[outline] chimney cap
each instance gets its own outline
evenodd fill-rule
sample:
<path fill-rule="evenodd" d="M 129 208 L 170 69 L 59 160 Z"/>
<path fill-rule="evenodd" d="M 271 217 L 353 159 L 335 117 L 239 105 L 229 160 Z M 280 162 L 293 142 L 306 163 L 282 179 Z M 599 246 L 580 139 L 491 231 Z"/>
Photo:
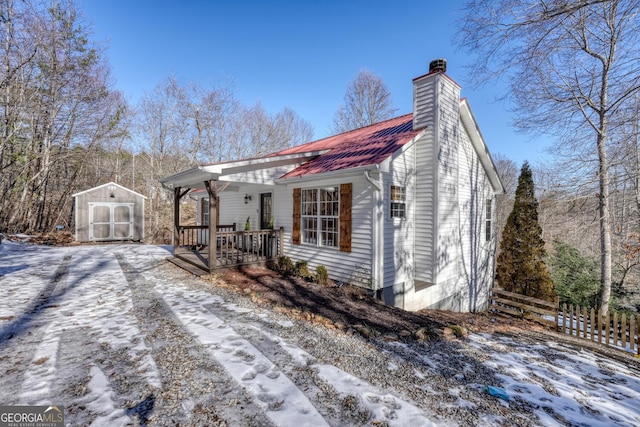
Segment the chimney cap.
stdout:
<path fill-rule="evenodd" d="M 442 58 L 432 60 L 429 65 L 429 73 L 433 73 L 438 72 L 445 73 L 446 71 L 446 59 Z"/>

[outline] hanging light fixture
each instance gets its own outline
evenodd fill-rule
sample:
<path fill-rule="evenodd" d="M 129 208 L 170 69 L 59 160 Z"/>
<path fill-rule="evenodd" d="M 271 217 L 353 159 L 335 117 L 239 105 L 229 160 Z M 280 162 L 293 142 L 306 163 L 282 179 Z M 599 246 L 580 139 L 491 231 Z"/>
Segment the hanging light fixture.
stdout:
<path fill-rule="evenodd" d="M 252 196 L 248 194 L 245 194 L 244 201 L 245 204 L 247 204 L 252 200 Z"/>

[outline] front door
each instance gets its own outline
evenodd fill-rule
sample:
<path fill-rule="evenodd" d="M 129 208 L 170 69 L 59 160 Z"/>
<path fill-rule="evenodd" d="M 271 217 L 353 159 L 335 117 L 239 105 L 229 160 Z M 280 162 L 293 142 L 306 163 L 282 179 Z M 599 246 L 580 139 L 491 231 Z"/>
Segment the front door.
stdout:
<path fill-rule="evenodd" d="M 260 196 L 260 203 L 261 215 L 260 228 L 262 229 L 273 228 L 272 217 L 273 212 L 272 209 L 272 193 L 262 193 Z"/>

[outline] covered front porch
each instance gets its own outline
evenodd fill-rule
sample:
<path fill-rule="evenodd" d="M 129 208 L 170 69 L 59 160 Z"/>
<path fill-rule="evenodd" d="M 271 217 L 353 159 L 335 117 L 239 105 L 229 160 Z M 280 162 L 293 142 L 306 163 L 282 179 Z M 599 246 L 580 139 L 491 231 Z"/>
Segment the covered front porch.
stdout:
<path fill-rule="evenodd" d="M 209 234 L 209 226 L 178 226 L 178 236 L 177 243 L 174 243 L 174 256 L 206 272 L 211 272 L 218 268 L 232 267 L 246 264 L 265 263 L 283 255 L 282 243 L 284 232 L 283 227 L 277 230 L 269 229 L 263 230 L 235 231 L 235 224 L 231 225 L 216 225 L 217 230 L 214 238 L 205 239 L 202 237 Z M 215 246 L 207 243 L 215 241 Z M 207 244 L 201 244 L 205 240 Z"/>
<path fill-rule="evenodd" d="M 172 238 L 175 258 L 202 271 L 209 273 L 219 268 L 255 263 L 264 263 L 284 255 L 284 230 L 265 209 L 271 202 L 276 179 L 320 153 L 313 151 L 294 154 L 226 162 L 195 167 L 162 179 L 162 185 L 173 192 L 174 209 Z M 184 198 L 198 192 L 198 216 L 197 225 L 182 223 L 180 208 Z M 233 205 L 225 205 L 223 212 L 227 218 L 233 218 L 234 224 L 227 220 L 220 224 L 221 198 L 222 192 Z M 247 217 L 247 224 L 239 223 Z M 253 218 L 249 225 L 249 217 Z M 260 206 L 255 205 L 260 200 Z"/>
<path fill-rule="evenodd" d="M 247 264 L 266 263 L 283 255 L 283 247 L 284 229 L 238 230 L 237 224 L 218 224 L 220 199 L 219 194 L 226 186 L 218 186 L 217 181 L 207 181 L 202 183 L 207 191 L 208 197 L 203 199 L 203 208 L 206 212 L 207 224 L 203 225 L 183 225 L 181 221 L 180 209 L 181 201 L 193 189 L 178 187 L 174 188 L 173 254 L 177 258 L 205 272 L 210 273 L 216 269 L 237 266 Z"/>

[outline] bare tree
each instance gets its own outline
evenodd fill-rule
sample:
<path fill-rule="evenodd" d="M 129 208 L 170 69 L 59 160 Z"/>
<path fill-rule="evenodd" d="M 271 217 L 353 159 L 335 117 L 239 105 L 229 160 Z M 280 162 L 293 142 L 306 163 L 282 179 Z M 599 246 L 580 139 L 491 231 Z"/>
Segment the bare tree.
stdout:
<path fill-rule="evenodd" d="M 598 179 L 598 216 L 600 236 L 601 279 L 600 308 L 607 313 L 611 293 L 612 255 L 611 239 L 610 166 L 607 149 L 611 143 L 609 131 L 618 111 L 633 100 L 640 87 L 640 47 L 637 29 L 640 25 L 637 0 L 589 0 L 577 2 L 530 0 L 500 0 L 490 3 L 480 0 L 472 0 L 467 3 L 465 18 L 461 23 L 460 43 L 478 55 L 475 71 L 482 79 L 506 74 L 510 79 L 510 98 L 515 101 L 518 128 L 529 131 L 550 131 L 557 134 L 560 144 L 587 147 L 588 159 L 573 157 L 577 162 L 593 159 L 594 171 Z M 575 135 L 588 136 L 594 143 L 585 145 L 585 139 L 576 140 Z"/>
<path fill-rule="evenodd" d="M 52 228 L 70 206 L 71 197 L 77 178 L 82 174 L 82 166 L 71 161 L 76 147 L 93 147 L 119 133 L 121 98 L 110 90 L 109 68 L 103 60 L 101 46 L 89 42 L 87 30 L 82 24 L 79 12 L 72 1 L 51 2 L 28 0 L 19 2 L 0 1 L 0 31 L 2 38 L 3 67 L 0 73 L 0 81 L 2 86 L 0 160 L 2 175 L 0 190 L 4 196 L 0 202 L 0 227 L 12 231 L 43 231 Z"/>
<path fill-rule="evenodd" d="M 397 110 L 392 104 L 391 95 L 382 79 L 368 70 L 362 69 L 352 81 L 348 85 L 342 104 L 335 113 L 333 120 L 333 126 L 332 130 L 336 133 L 344 132 L 373 124 L 393 117 Z"/>
<path fill-rule="evenodd" d="M 499 175 L 504 187 L 504 193 L 496 197 L 495 218 L 496 242 L 501 243 L 502 233 L 508 217 L 513 207 L 513 205 L 519 172 L 519 168 L 514 161 L 498 153 L 493 158 Z M 497 252 L 500 253 L 500 247 L 498 247 Z"/>
<path fill-rule="evenodd" d="M 248 137 L 249 137 L 247 154 L 250 156 L 258 156 L 274 152 L 310 141 L 313 137 L 313 131 L 311 125 L 298 116 L 293 110 L 286 108 L 282 111 L 273 115 L 268 114 L 259 102 L 255 106 L 246 110 L 243 119 L 245 125 L 249 131 Z"/>
<path fill-rule="evenodd" d="M 150 226 L 151 240 L 159 240 L 170 227 L 169 222 L 171 205 L 159 183 L 159 179 L 192 165 L 203 162 L 208 163 L 262 155 L 289 147 L 294 144 L 308 141 L 313 137 L 311 126 L 288 108 L 272 116 L 259 103 L 249 108 L 242 105 L 237 101 L 231 84 L 208 88 L 196 83 L 183 84 L 173 77 L 169 77 L 158 84 L 153 91 L 144 95 L 138 106 L 138 133 L 142 142 L 138 148 L 141 153 L 138 170 L 142 173 L 144 192 L 149 198 Z"/>

